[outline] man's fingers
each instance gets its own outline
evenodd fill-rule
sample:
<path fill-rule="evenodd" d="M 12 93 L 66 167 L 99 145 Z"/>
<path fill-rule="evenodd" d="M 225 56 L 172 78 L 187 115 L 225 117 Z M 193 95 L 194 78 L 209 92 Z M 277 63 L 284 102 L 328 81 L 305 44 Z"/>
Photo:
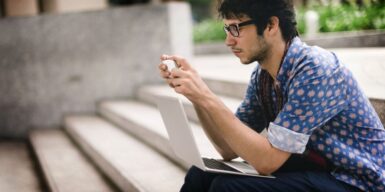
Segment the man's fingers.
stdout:
<path fill-rule="evenodd" d="M 175 82 L 174 83 L 174 79 L 167 79 L 166 81 L 168 85 L 172 88 L 175 88 L 177 86 Z"/>
<path fill-rule="evenodd" d="M 182 79 L 190 77 L 189 76 L 189 70 L 193 70 L 192 69 L 187 61 L 187 60 L 182 57 L 174 55 L 167 55 L 163 54 L 165 55 L 161 55 L 160 59 L 161 61 L 168 60 L 174 60 L 177 66 L 178 67 L 176 67 L 172 69 L 168 69 L 167 65 L 163 63 L 159 64 L 158 69 L 159 67 L 161 77 L 163 77 L 166 81 L 169 86 L 173 88 L 180 87 L 183 82 Z"/>
<path fill-rule="evenodd" d="M 168 70 L 160 70 L 160 72 L 159 72 L 161 76 L 161 77 L 166 79 L 170 78 L 171 74 Z"/>
<path fill-rule="evenodd" d="M 170 58 L 170 56 L 165 54 L 161 55 L 160 59 L 162 60 L 166 60 Z"/>
<path fill-rule="evenodd" d="M 182 70 L 192 70 L 192 67 L 191 66 L 186 59 L 180 56 L 176 55 L 169 55 L 163 54 L 162 56 L 161 54 L 160 60 L 162 61 L 167 60 L 171 60 L 175 61 L 176 66 Z"/>
<path fill-rule="evenodd" d="M 174 87 L 179 87 L 183 85 L 186 85 L 188 81 L 189 80 L 178 78 L 172 78 L 174 79 L 169 79 L 168 83 L 169 81 L 169 85 L 170 84 Z"/>
<path fill-rule="evenodd" d="M 167 71 L 168 69 L 167 65 L 166 65 L 162 63 L 158 65 L 158 68 L 162 71 Z"/>
<path fill-rule="evenodd" d="M 191 68 L 191 67 L 185 58 L 179 56 L 173 55 L 174 56 L 170 56 L 167 58 L 174 60 L 176 63 L 177 67 L 182 69 L 183 70 L 190 70 Z"/>

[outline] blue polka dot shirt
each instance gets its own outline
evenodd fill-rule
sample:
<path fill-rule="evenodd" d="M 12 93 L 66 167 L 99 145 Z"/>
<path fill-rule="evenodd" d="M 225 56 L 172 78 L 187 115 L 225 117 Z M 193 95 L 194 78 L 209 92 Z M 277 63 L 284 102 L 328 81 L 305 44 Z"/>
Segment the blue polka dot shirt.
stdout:
<path fill-rule="evenodd" d="M 270 143 L 278 149 L 292 153 L 301 154 L 307 149 L 311 149 L 331 162 L 335 168 L 331 173 L 337 179 L 366 191 L 385 191 L 385 130 L 377 114 L 350 71 L 340 61 L 335 54 L 315 46 L 308 46 L 296 36 L 289 47 L 275 82 L 282 92 L 284 105 L 273 122 L 269 122 L 267 137 Z M 258 97 L 258 77 L 261 71 L 258 64 L 252 74 L 244 100 L 236 111 L 236 116 L 243 122 L 258 132 L 262 131 L 266 124 L 261 110 L 262 106 L 261 101 Z M 279 106 L 273 106 L 276 111 Z"/>

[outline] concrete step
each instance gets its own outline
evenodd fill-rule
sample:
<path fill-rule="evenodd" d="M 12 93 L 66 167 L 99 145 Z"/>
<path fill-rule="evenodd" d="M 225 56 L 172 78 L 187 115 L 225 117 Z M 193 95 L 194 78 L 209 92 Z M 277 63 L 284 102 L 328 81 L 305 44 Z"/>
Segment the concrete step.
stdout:
<path fill-rule="evenodd" d="M 182 184 L 185 172 L 166 158 L 140 141 L 130 136 L 110 123 L 96 116 L 71 116 L 65 118 L 64 123 L 67 131 L 80 146 L 93 160 L 100 168 L 121 190 L 126 192 L 145 191 L 151 192 L 154 191 L 164 192 L 173 191 L 178 191 Z"/>
<path fill-rule="evenodd" d="M 98 112 L 103 116 L 129 133 L 133 135 L 171 159 L 186 169 L 192 165 L 189 164 L 181 160 L 175 156 L 169 144 L 167 132 L 158 109 L 153 106 L 135 101 L 126 100 L 124 101 L 106 101 L 101 103 L 98 107 Z M 220 158 L 220 156 L 216 151 L 206 136 L 202 128 L 196 124 L 192 123 L 191 124 L 193 132 L 202 155 L 216 158 Z"/>
<path fill-rule="evenodd" d="M 5 192 L 20 192 L 24 191 L 33 192 L 37 192 L 42 191 L 42 188 L 34 167 L 32 159 L 28 151 L 27 144 L 20 142 L 6 141 L 2 141 L 0 144 L 0 174 L 1 172 L 0 181 L 0 191 Z"/>
<path fill-rule="evenodd" d="M 177 97 L 179 97 L 182 101 L 187 115 L 189 119 L 199 124 L 199 120 L 197 116 L 194 108 L 191 102 L 186 98 L 182 95 L 175 93 L 171 88 L 166 85 L 149 85 L 145 86 L 141 86 L 137 92 L 137 98 L 141 101 L 154 105 L 156 105 L 156 99 L 158 96 L 165 95 L 171 95 Z M 231 109 L 234 113 L 241 102 L 241 100 L 240 99 L 229 97 L 224 96 L 220 96 L 221 99 L 229 109 Z"/>
<path fill-rule="evenodd" d="M 29 138 L 45 178 L 50 191 L 55 192 L 94 192 L 98 191 L 109 192 L 117 191 L 107 182 L 106 182 L 102 176 L 87 158 L 79 151 L 77 147 L 63 131 L 58 129 L 39 129 L 31 132 Z"/>

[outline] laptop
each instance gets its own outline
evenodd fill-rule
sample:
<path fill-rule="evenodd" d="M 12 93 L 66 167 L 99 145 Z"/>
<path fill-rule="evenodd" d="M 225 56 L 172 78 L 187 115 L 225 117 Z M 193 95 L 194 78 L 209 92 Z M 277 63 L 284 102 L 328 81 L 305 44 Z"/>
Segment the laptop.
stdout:
<path fill-rule="evenodd" d="M 169 96 L 163 95 L 158 97 L 157 104 L 159 109 L 164 123 L 168 133 L 171 147 L 176 155 L 181 159 L 188 163 L 208 172 L 231 174 L 261 177 L 274 178 L 274 176 L 261 175 L 250 165 L 242 161 L 225 161 L 206 157 L 202 157 L 197 145 L 191 128 L 183 107 L 183 105 L 180 99 L 174 96 Z"/>

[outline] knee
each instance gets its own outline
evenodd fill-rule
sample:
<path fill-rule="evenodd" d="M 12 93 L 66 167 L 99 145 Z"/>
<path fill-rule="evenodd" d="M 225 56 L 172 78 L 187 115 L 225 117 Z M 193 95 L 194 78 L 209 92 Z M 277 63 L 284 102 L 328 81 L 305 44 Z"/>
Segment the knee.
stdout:
<path fill-rule="evenodd" d="M 192 166 L 188 171 L 185 177 L 185 181 L 192 181 L 190 182 L 197 180 L 202 177 L 205 173 L 204 171 L 194 166 Z"/>
<path fill-rule="evenodd" d="M 242 176 L 230 175 L 222 175 L 217 177 L 212 181 L 209 192 L 245 192 L 252 191 L 256 192 L 275 191 L 273 190 L 268 190 L 269 188 L 264 187 L 267 180 L 259 179 L 261 178 L 251 177 Z"/>
<path fill-rule="evenodd" d="M 180 191 L 183 192 L 204 191 L 204 183 L 203 178 L 205 178 L 205 172 L 198 168 L 194 166 L 192 166 L 188 171 L 185 177 L 185 180 L 183 185 Z"/>
<path fill-rule="evenodd" d="M 232 180 L 229 176 L 225 175 L 221 176 L 219 176 L 215 178 L 211 184 L 209 192 L 223 192 L 234 191 L 234 180 Z"/>

